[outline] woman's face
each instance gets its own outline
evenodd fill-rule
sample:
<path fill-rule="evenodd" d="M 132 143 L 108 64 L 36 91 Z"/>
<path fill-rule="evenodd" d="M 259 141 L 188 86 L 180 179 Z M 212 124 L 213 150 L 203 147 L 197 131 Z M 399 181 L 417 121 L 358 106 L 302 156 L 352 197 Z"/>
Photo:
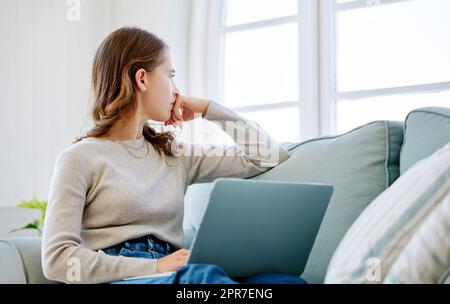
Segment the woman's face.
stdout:
<path fill-rule="evenodd" d="M 159 121 L 165 121 L 170 118 L 174 103 L 176 99 L 176 93 L 179 93 L 173 80 L 176 71 L 173 69 L 170 55 L 168 51 L 165 51 L 163 57 L 165 61 L 149 74 L 146 75 L 146 82 L 147 91 L 143 93 L 142 106 L 144 114 L 148 119 Z"/>

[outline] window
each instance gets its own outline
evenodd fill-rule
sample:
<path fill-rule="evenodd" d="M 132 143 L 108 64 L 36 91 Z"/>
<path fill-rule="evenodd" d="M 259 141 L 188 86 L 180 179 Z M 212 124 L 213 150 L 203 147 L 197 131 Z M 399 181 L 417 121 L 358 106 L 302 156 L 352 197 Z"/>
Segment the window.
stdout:
<path fill-rule="evenodd" d="M 450 0 L 221 0 L 216 2 L 220 8 L 217 29 L 210 31 L 210 35 L 215 37 L 208 45 L 217 44 L 217 49 L 208 57 L 207 62 L 218 62 L 217 66 L 211 69 L 206 78 L 215 80 L 209 91 L 216 93 L 218 99 L 244 116 L 259 123 L 273 136 L 280 141 L 296 141 L 324 135 L 342 133 L 373 120 L 404 120 L 408 112 L 419 107 L 437 106 L 450 107 L 450 39 Z"/>
<path fill-rule="evenodd" d="M 306 115 L 307 101 L 303 102 L 300 92 L 301 66 L 300 54 L 305 50 L 300 48 L 299 39 L 304 33 L 300 10 L 300 6 L 314 1 L 282 0 L 223 0 L 221 4 L 222 16 L 219 33 L 221 44 L 221 68 L 222 80 L 219 86 L 220 98 L 225 105 L 233 109 L 248 119 L 258 122 L 268 133 L 279 141 L 294 142 L 307 135 L 306 131 L 302 133 L 301 115 Z M 303 68 L 309 68 L 306 64 Z"/>
<path fill-rule="evenodd" d="M 434 106 L 450 107 L 450 39 L 450 0 L 351 1 L 336 0 L 333 7 L 334 26 L 330 29 L 330 34 L 335 34 L 334 45 L 330 50 L 334 58 L 335 85 L 329 102 L 336 102 L 331 107 L 335 109 L 335 131 L 341 133 L 373 120 L 384 119 L 403 121 L 409 111 L 419 107 Z"/>

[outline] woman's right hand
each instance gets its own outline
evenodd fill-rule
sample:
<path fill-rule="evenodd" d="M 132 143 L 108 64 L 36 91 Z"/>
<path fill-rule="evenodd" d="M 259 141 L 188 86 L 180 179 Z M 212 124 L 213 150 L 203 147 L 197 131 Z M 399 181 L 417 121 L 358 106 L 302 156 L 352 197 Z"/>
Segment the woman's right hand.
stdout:
<path fill-rule="evenodd" d="M 172 113 L 171 118 L 163 123 L 166 125 L 173 125 L 175 128 L 178 124 L 181 128 L 183 123 L 192 120 L 197 117 L 195 115 L 201 113 L 201 117 L 205 116 L 210 104 L 210 100 L 194 97 L 183 96 L 177 92 L 176 95 L 176 100 L 174 105 L 172 109 Z"/>
<path fill-rule="evenodd" d="M 157 260 L 157 273 L 168 272 L 177 270 L 183 266 L 185 266 L 187 263 L 190 251 L 186 249 L 183 248 L 171 254 Z"/>

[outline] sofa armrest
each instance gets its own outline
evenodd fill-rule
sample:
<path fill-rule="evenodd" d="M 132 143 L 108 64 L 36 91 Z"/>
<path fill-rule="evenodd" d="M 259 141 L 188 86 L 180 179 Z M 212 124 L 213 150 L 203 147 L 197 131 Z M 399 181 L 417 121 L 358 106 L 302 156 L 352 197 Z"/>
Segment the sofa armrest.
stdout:
<path fill-rule="evenodd" d="M 41 263 L 41 237 L 11 237 L 0 239 L 0 284 L 40 284 L 59 283 L 46 279 L 43 273 Z M 193 227 L 184 227 L 185 238 L 184 247 L 189 248 L 195 234 L 195 231 Z"/>
<path fill-rule="evenodd" d="M 46 279 L 43 274 L 41 264 L 41 237 L 12 237 L 0 239 L 0 269 L 2 270 L 0 273 L 0 284 L 42 284 L 55 283 Z"/>

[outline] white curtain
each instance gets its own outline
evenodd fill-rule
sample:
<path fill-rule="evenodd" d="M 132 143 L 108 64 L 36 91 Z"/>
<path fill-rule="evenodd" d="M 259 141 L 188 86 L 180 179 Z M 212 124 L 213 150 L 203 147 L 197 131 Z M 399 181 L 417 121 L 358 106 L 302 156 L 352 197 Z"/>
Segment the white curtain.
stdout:
<path fill-rule="evenodd" d="M 220 82 L 221 74 L 219 67 L 221 59 L 220 56 L 220 36 L 219 31 L 222 0 L 192 0 L 190 21 L 189 40 L 187 84 L 187 95 L 208 99 L 212 99 L 217 102 L 222 103 L 218 86 Z M 182 131 L 179 131 L 178 138 L 183 141 L 206 144 L 233 144 L 232 139 L 218 128 L 215 124 L 203 119 L 198 119 L 192 122 L 186 123 Z"/>

